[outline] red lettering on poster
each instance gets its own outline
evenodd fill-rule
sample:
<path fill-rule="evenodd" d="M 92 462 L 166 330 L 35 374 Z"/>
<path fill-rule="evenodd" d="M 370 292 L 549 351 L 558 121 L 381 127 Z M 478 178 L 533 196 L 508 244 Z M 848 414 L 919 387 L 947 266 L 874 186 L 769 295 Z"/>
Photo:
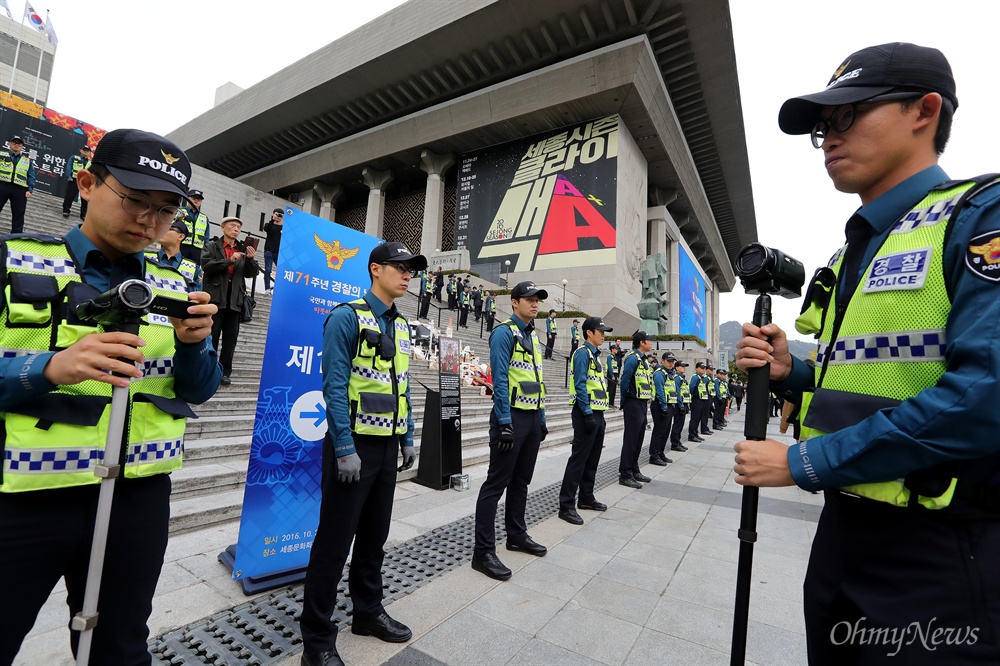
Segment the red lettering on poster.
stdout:
<path fill-rule="evenodd" d="M 555 192 L 566 191 L 571 188 L 575 195 L 564 195 L 554 194 L 550 204 L 538 250 L 539 255 L 576 251 L 580 249 L 578 239 L 596 237 L 606 248 L 615 247 L 616 241 L 616 230 L 604 218 L 589 200 L 584 198 L 569 182 L 560 177 Z"/>

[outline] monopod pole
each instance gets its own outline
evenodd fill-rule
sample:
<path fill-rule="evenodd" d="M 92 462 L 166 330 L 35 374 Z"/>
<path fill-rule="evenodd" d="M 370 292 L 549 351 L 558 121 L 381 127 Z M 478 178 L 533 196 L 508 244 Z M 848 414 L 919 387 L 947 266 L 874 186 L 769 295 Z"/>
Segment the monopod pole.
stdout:
<path fill-rule="evenodd" d="M 115 483 L 119 474 L 122 444 L 126 437 L 125 428 L 128 406 L 129 388 L 113 386 L 111 410 L 103 463 L 95 467 L 94 474 L 102 479 L 98 501 L 92 545 L 82 610 L 73 617 L 70 624 L 71 630 L 81 631 L 76 656 L 76 666 L 88 666 L 94 628 L 98 621 L 97 606 L 103 569 Z M 118 327 L 120 331 L 137 334 L 139 330 L 139 318 Z"/>
<path fill-rule="evenodd" d="M 752 572 L 753 550 L 757 535 L 756 529 L 758 508 L 759 488 L 754 486 L 745 486 L 743 490 L 740 527 L 737 533 L 740 543 L 730 665 L 743 666 L 745 660 Z M 747 440 L 765 440 L 769 409 L 770 377 L 770 364 L 761 367 L 748 370 L 747 405 L 744 434 Z M 762 292 L 756 299 L 753 324 L 759 327 L 771 323 L 771 296 Z"/>

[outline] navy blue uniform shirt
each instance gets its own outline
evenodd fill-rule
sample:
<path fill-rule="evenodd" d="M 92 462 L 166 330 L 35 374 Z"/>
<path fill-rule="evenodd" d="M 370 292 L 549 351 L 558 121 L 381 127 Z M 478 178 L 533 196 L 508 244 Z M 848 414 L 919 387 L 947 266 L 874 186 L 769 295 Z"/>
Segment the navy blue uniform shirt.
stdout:
<path fill-rule="evenodd" d="M 589 342 L 584 342 L 583 346 L 577 349 L 572 356 L 573 384 L 577 404 L 584 414 L 592 414 L 587 388 L 587 376 L 592 354 L 598 368 L 601 351 Z"/>
<path fill-rule="evenodd" d="M 996 398 L 1000 376 L 1000 283 L 983 280 L 966 267 L 965 256 L 973 238 L 983 234 L 1000 231 L 1000 186 L 993 186 L 969 200 L 951 224 L 951 234 L 943 256 L 945 278 L 952 291 L 952 307 L 945 326 L 947 371 L 937 383 L 891 409 L 882 410 L 855 425 L 831 434 L 815 437 L 790 448 L 787 456 L 795 484 L 809 490 L 899 479 L 914 471 L 953 461 L 980 458 L 998 452 Z M 915 174 L 856 212 L 872 226 L 873 235 L 860 266 L 865 270 L 897 220 L 933 188 L 949 179 L 941 167 L 935 166 Z M 802 361 L 795 358 L 791 375 L 780 386 L 781 391 L 800 391 L 814 386 L 814 372 Z"/>

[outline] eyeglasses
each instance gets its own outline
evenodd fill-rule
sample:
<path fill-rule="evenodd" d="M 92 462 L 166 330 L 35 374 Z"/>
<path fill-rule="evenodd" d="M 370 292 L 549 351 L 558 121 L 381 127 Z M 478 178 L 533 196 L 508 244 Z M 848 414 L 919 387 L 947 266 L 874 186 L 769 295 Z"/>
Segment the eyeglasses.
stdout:
<path fill-rule="evenodd" d="M 387 266 L 391 266 L 395 268 L 400 274 L 408 274 L 412 277 L 416 277 L 418 275 L 419 271 L 412 269 L 405 264 L 400 262 L 380 262 L 380 265 Z"/>
<path fill-rule="evenodd" d="M 107 186 L 110 191 L 120 198 L 122 207 L 128 214 L 136 216 L 144 215 L 154 207 L 153 203 L 149 198 L 142 195 L 132 194 L 122 194 L 110 187 L 106 180 L 99 178 L 97 180 Z M 175 217 L 179 210 L 179 206 L 164 206 L 157 209 L 157 218 L 161 224 L 168 224 L 174 221 Z"/>
<path fill-rule="evenodd" d="M 382 361 L 387 361 L 393 359 L 396 354 L 396 347 L 393 341 L 387 334 L 371 329 L 364 329 L 364 340 L 367 345 L 377 350 Z"/>
<path fill-rule="evenodd" d="M 925 93 L 915 92 L 898 92 L 880 95 L 861 101 L 835 107 L 828 118 L 817 121 L 810 133 L 812 144 L 817 149 L 821 148 L 824 141 L 830 130 L 840 133 L 848 131 L 856 121 L 858 116 L 858 106 L 896 100 L 916 99 L 924 96 Z"/>

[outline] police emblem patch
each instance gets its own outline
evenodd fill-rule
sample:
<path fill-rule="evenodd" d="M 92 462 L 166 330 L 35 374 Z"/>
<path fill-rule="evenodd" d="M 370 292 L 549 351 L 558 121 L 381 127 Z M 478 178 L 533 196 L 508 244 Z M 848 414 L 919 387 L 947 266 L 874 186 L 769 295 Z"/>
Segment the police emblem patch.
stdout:
<path fill-rule="evenodd" d="M 896 290 L 913 290 L 922 288 L 925 282 L 932 252 L 932 248 L 928 247 L 923 249 L 910 250 L 876 258 L 873 262 L 870 270 L 864 279 L 862 291 L 866 293 Z"/>
<path fill-rule="evenodd" d="M 993 282 L 1000 282 L 1000 231 L 991 231 L 976 237 L 971 240 L 965 256 L 965 262 L 969 272 L 982 279 Z"/>

